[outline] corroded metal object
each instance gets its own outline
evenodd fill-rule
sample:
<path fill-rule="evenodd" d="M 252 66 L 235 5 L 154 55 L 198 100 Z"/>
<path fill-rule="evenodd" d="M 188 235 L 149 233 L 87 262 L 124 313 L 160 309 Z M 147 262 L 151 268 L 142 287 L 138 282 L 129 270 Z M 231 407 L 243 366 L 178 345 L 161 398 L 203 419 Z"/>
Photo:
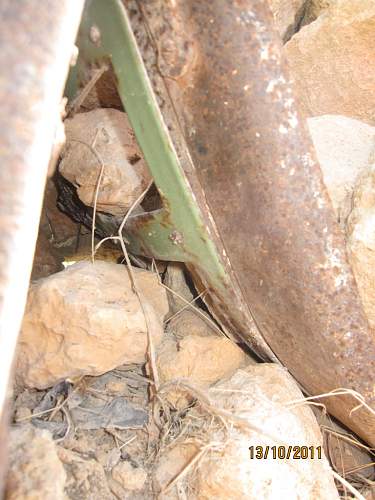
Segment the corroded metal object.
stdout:
<path fill-rule="evenodd" d="M 1 227 L 0 250 L 0 351 L 1 355 L 0 374 L 0 406 L 1 438 L 7 436 L 5 406 L 10 370 L 26 299 L 38 227 L 46 176 L 56 131 L 60 118 L 62 93 L 70 62 L 83 6 L 83 0 L 44 1 L 42 7 L 38 0 L 6 0 L 0 3 L 0 59 L 2 70 L 0 81 L 0 99 L 2 110 L 0 117 L 0 185 L 0 221 Z M 0 476 L 4 472 L 6 445 L 2 439 L 0 449 Z M 0 478 L 0 496 L 2 489 Z"/>
<path fill-rule="evenodd" d="M 219 0 L 208 2 L 177 0 L 171 5 L 155 0 L 138 3 L 153 40 L 157 41 L 159 66 L 195 167 L 195 173 L 203 187 L 208 205 L 245 300 L 262 335 L 277 356 L 310 394 L 324 393 L 340 387 L 358 390 L 375 408 L 375 335 L 369 328 L 346 256 L 344 237 L 335 219 L 309 135 L 300 116 L 277 33 L 267 3 L 261 0 L 223 2 Z M 357 402 L 351 397 L 332 397 L 325 401 L 331 412 L 374 445 L 375 437 L 375 417 L 363 408 L 351 413 Z"/>
<path fill-rule="evenodd" d="M 164 210 L 132 217 L 127 228 L 127 235 L 133 251 L 158 258 L 186 261 L 200 289 L 208 289 L 205 299 L 213 313 L 233 335 L 240 335 L 261 357 L 275 359 L 275 354 L 310 394 L 321 394 L 341 387 L 358 390 L 374 408 L 375 342 L 364 315 L 352 273 L 346 259 L 344 238 L 336 222 L 305 125 L 299 116 L 281 47 L 268 7 L 263 0 L 210 1 L 178 0 L 169 3 L 161 0 L 125 1 L 147 72 L 143 66 L 129 26 L 128 18 L 119 0 L 109 0 L 105 5 L 99 0 L 89 0 L 79 38 L 81 58 L 77 73 L 81 80 L 92 64 L 111 61 L 118 81 L 118 90 L 164 203 Z M 335 396 L 324 400 L 331 412 L 370 443 L 374 444 L 375 418 L 365 407 L 351 411 L 358 403 L 350 396 Z M 258 328 L 251 328 L 251 317 Z M 92 33 L 101 35 L 93 40 Z"/>

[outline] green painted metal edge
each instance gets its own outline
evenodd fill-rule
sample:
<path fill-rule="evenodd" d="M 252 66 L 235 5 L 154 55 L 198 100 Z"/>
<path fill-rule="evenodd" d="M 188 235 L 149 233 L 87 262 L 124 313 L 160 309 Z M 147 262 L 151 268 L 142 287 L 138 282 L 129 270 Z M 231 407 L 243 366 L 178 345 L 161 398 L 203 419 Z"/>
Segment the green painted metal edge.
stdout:
<path fill-rule="evenodd" d="M 77 88 L 77 76 L 87 63 L 98 63 L 102 60 L 110 60 L 118 81 L 118 91 L 141 148 L 162 198 L 166 201 L 166 210 L 162 213 L 150 214 L 146 224 L 137 224 L 141 221 L 137 216 L 130 219 L 126 235 L 130 243 L 130 249 L 136 253 L 151 254 L 157 258 L 189 262 L 203 270 L 211 286 L 221 288 L 228 285 L 229 281 L 215 246 L 209 237 L 199 209 L 192 194 L 191 189 L 180 164 L 171 139 L 162 117 L 132 31 L 126 10 L 119 0 L 88 0 L 81 25 L 78 41 L 80 56 L 77 69 L 71 76 L 66 93 L 72 98 Z M 100 41 L 90 39 L 90 31 L 100 35 Z"/>

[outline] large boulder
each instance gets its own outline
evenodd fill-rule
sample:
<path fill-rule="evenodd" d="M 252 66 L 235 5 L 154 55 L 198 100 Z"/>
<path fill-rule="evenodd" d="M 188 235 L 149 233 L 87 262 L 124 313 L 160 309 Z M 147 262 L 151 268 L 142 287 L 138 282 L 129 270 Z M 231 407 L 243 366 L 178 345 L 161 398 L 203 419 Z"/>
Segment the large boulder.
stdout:
<path fill-rule="evenodd" d="M 93 264 L 89 262 L 81 262 L 37 282 L 31 286 L 21 331 L 18 353 L 16 375 L 20 382 L 30 387 L 45 388 L 65 379 L 85 375 L 99 375 L 125 363 L 141 363 L 145 361 L 148 343 L 148 336 L 145 318 L 137 296 L 133 291 L 128 272 L 125 266 L 102 261 L 98 261 Z M 169 309 L 165 291 L 159 284 L 157 277 L 151 272 L 133 269 L 148 313 L 155 347 L 161 342 L 163 334 L 163 317 Z"/>
<path fill-rule="evenodd" d="M 76 187 L 78 196 L 85 205 L 94 206 L 95 195 L 101 169 L 103 165 L 103 174 L 98 194 L 97 205 L 98 210 L 116 215 L 123 215 L 144 190 L 150 181 L 151 177 L 136 140 L 132 129 L 125 113 L 114 109 L 101 108 L 85 113 L 81 113 L 65 121 L 66 144 L 59 168 L 61 174 Z"/>
<path fill-rule="evenodd" d="M 313 116 L 327 114 L 339 114 L 363 120 L 371 124 L 375 122 L 375 67 L 373 63 L 375 56 L 375 46 L 373 42 L 373 34 L 375 30 L 375 4 L 373 0 L 337 0 L 319 16 L 317 20 L 300 30 L 284 47 L 291 71 L 301 103 L 301 109 L 306 116 Z"/>
<path fill-rule="evenodd" d="M 236 372 L 229 380 L 220 383 L 209 390 L 210 406 L 192 421 L 195 422 L 196 436 L 190 434 L 186 440 L 176 440 L 175 446 L 166 448 L 165 459 L 163 453 L 154 473 L 155 484 L 165 488 L 175 478 L 176 470 L 174 464 L 175 457 L 179 457 L 178 470 L 189 468 L 192 475 L 190 479 L 181 474 L 181 482 L 175 480 L 174 491 L 170 488 L 168 498 L 177 498 L 177 490 L 187 483 L 193 491 L 189 498 L 196 498 L 200 500 L 255 499 L 277 500 L 281 498 L 297 498 L 303 500 L 339 499 L 330 468 L 322 447 L 322 437 L 316 420 L 310 408 L 297 402 L 303 399 L 303 395 L 295 382 L 285 369 L 273 364 L 258 364 Z M 166 461 L 169 457 L 172 461 L 169 476 Z M 196 451 L 188 448 L 189 443 L 195 443 Z M 298 456 L 302 454 L 304 459 L 293 459 L 294 452 Z M 183 448 L 185 453 L 177 454 L 176 448 Z M 199 432 L 198 422 L 205 431 Z M 220 416 L 215 423 L 214 415 Z M 291 450 L 287 459 L 289 446 Z"/>

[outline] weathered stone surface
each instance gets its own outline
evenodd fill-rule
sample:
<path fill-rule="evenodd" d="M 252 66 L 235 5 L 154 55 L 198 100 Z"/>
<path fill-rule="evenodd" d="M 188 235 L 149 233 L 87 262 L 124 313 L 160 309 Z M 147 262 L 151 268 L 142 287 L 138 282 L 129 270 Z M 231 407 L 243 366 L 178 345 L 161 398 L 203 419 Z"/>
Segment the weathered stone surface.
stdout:
<path fill-rule="evenodd" d="M 162 344 L 158 353 L 157 364 L 160 378 L 162 382 L 168 381 L 179 378 L 187 378 L 193 382 L 206 386 L 214 383 L 223 378 L 230 376 L 241 364 L 245 362 L 246 357 L 243 351 L 234 343 L 223 336 L 214 335 L 206 336 L 192 334 L 184 337 L 180 340 L 176 341 L 170 338 Z"/>
<path fill-rule="evenodd" d="M 155 492 L 159 493 L 164 490 L 168 485 L 177 475 L 181 473 L 186 466 L 200 450 L 194 443 L 183 443 L 177 446 L 167 449 L 160 457 L 155 467 L 153 474 L 153 487 Z M 180 498 L 173 490 L 160 497 L 164 500 L 176 500 Z"/>
<path fill-rule="evenodd" d="M 371 327 L 375 328 L 375 164 L 371 169 L 360 178 L 354 191 L 353 200 L 353 209 L 348 219 L 347 226 L 347 246 L 349 259 L 353 269 L 362 303 Z"/>
<path fill-rule="evenodd" d="M 59 170 L 64 177 L 77 187 L 77 193 L 83 203 L 90 206 L 94 205 L 95 194 L 101 168 L 101 164 L 97 156 L 99 156 L 104 165 L 103 175 L 100 186 L 97 205 L 98 210 L 116 215 L 123 215 L 146 187 L 151 179 L 149 172 L 125 113 L 117 110 L 102 108 L 85 113 L 81 113 L 65 121 L 67 144 L 63 152 Z"/>
<path fill-rule="evenodd" d="M 363 120 L 371 124 L 375 123 L 375 66 L 373 62 L 375 55 L 375 46 L 373 42 L 373 35 L 375 28 L 375 3 L 371 0 L 337 0 L 314 22 L 300 30 L 285 46 L 285 51 L 301 102 L 303 112 L 307 117 L 325 114 L 339 114 Z"/>
<path fill-rule="evenodd" d="M 112 477 L 121 484 L 122 487 L 127 490 L 134 491 L 141 490 L 144 486 L 147 479 L 147 473 L 143 468 L 139 467 L 137 468 L 133 467 L 129 461 L 122 461 L 115 466 L 112 470 Z"/>
<path fill-rule="evenodd" d="M 365 123 L 341 115 L 325 115 L 317 117 L 308 118 L 309 129 L 323 174 L 324 180 L 339 222 L 345 223 L 352 207 L 352 196 L 354 187 L 358 179 L 375 161 L 375 128 Z"/>
<path fill-rule="evenodd" d="M 58 450 L 58 455 L 65 468 L 67 474 L 66 491 L 68 498 L 72 500 L 78 499 L 93 500 L 113 500 L 113 497 L 108 486 L 103 468 L 95 459 L 86 459 L 73 451 L 60 447 Z"/>
<path fill-rule="evenodd" d="M 216 335 L 219 333 L 209 324 L 209 318 L 203 317 L 196 311 L 189 308 L 183 311 L 175 317 L 168 323 L 167 330 L 173 334 L 178 339 L 179 339 L 192 334 L 203 337 Z"/>
<path fill-rule="evenodd" d="M 272 12 L 274 17 L 276 26 L 279 32 L 281 37 L 284 42 L 290 39 L 292 35 L 296 32 L 297 28 L 303 17 L 305 9 L 305 4 L 306 0 L 268 0 Z"/>
<path fill-rule="evenodd" d="M 187 305 L 185 301 L 190 302 L 193 300 L 193 295 L 188 285 L 187 286 L 185 275 L 186 269 L 184 263 L 172 262 L 168 264 L 165 276 L 164 283 L 168 288 L 172 290 L 167 293 L 171 316 Z M 181 300 L 180 296 L 186 300 Z"/>
<path fill-rule="evenodd" d="M 66 270 L 39 281 L 30 288 L 26 310 L 20 336 L 16 374 L 18 378 L 28 387 L 46 388 L 64 379 L 88 374 L 99 375 L 112 369 L 121 364 L 144 362 L 148 343 L 147 329 L 144 316 L 137 297 L 133 291 L 126 267 L 98 260 L 94 265 L 89 262 L 83 262 L 70 266 Z M 162 320 L 168 308 L 165 290 L 160 286 L 155 275 L 151 272 L 134 269 L 138 285 L 143 294 L 145 305 L 148 311 L 153 333 L 153 340 L 155 347 L 160 343 L 163 335 Z"/>
<path fill-rule="evenodd" d="M 43 430 L 39 430 L 30 425 L 27 425 L 11 429 L 9 444 L 9 469 L 6 486 L 6 500 L 65 500 L 64 488 L 66 480 L 66 476 L 64 468 L 58 457 L 56 447 L 49 432 Z"/>
<path fill-rule="evenodd" d="M 287 371 L 276 365 L 268 364 L 259 364 L 236 372 L 230 380 L 217 385 L 209 391 L 212 404 L 248 421 L 249 427 L 234 425 L 225 430 L 214 429 L 208 440 L 215 444 L 215 449 L 204 455 L 196 470 L 198 498 L 203 500 L 215 498 L 219 500 L 256 498 L 269 499 L 291 498 L 323 500 L 339 498 L 328 463 L 322 450 L 322 458 L 301 460 L 273 459 L 271 446 L 290 446 L 313 446 L 316 454 L 316 447 L 322 445 L 322 437 L 314 415 L 308 406 L 287 407 L 289 402 L 303 398 L 301 391 Z M 250 460 L 249 451 L 250 446 L 262 446 L 265 454 L 265 447 L 269 446 L 270 451 L 267 458 Z"/>

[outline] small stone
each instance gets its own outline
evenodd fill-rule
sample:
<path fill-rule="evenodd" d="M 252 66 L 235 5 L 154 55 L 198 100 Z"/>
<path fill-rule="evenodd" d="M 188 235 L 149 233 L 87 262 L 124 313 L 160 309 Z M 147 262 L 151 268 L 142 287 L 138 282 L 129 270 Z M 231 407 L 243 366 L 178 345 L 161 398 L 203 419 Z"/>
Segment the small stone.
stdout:
<path fill-rule="evenodd" d="M 141 467 L 134 468 L 129 461 L 123 461 L 115 466 L 112 470 L 112 478 L 119 482 L 124 489 L 132 491 L 136 491 L 141 490 L 144 486 L 147 479 L 147 472 Z"/>
<path fill-rule="evenodd" d="M 98 179 L 103 165 L 103 173 L 97 200 L 97 210 L 119 216 L 124 215 L 133 203 L 145 189 L 151 180 L 150 174 L 125 113 L 114 109 L 102 108 L 85 113 L 80 113 L 65 121 L 65 127 L 67 143 L 62 155 L 62 159 L 59 168 L 60 173 L 77 188 L 77 194 L 84 204 L 93 207 Z"/>
<path fill-rule="evenodd" d="M 168 323 L 167 330 L 173 334 L 178 339 L 179 339 L 192 334 L 204 337 L 209 336 L 217 335 L 218 332 L 210 325 L 208 318 L 202 310 L 203 317 L 195 311 L 190 309 L 186 309 L 179 314 Z"/>
<path fill-rule="evenodd" d="M 186 281 L 185 272 L 186 274 L 186 268 L 183 263 L 175 262 L 168 263 L 168 265 L 164 281 L 165 285 L 172 290 L 167 292 L 169 305 L 170 315 L 174 314 L 187 305 L 185 301 L 190 302 L 193 300 L 193 295 Z M 186 300 L 182 300 L 178 297 L 180 296 Z"/>
<path fill-rule="evenodd" d="M 208 386 L 224 378 L 229 376 L 245 361 L 246 357 L 244 353 L 235 343 L 223 336 L 204 336 L 192 334 L 186 336 L 177 342 L 172 339 L 167 340 L 161 346 L 158 352 L 157 360 L 157 364 L 160 380 L 164 382 L 179 378 L 187 378 L 193 382 L 204 386 Z"/>
<path fill-rule="evenodd" d="M 9 469 L 6 484 L 6 500 L 35 500 L 39 499 L 48 500 L 63 500 L 66 498 L 64 492 L 64 487 L 66 480 L 66 474 L 63 466 L 57 455 L 57 450 L 51 435 L 48 431 L 37 429 L 30 425 L 24 425 L 22 426 L 13 428 L 10 433 L 9 446 Z"/>
<path fill-rule="evenodd" d="M 141 363 L 145 361 L 148 343 L 148 336 L 145 318 L 137 296 L 133 291 L 128 272 L 125 266 L 102 261 L 98 261 L 93 264 L 89 262 L 82 262 L 72 265 L 63 271 L 36 282 L 30 289 L 19 342 L 16 375 L 23 384 L 29 387 L 46 388 L 66 379 L 86 375 L 100 375 L 122 364 Z M 148 312 L 155 348 L 161 342 L 163 335 L 162 319 L 168 307 L 165 289 L 160 286 L 156 276 L 148 271 L 133 269 L 143 297 L 143 303 Z"/>

